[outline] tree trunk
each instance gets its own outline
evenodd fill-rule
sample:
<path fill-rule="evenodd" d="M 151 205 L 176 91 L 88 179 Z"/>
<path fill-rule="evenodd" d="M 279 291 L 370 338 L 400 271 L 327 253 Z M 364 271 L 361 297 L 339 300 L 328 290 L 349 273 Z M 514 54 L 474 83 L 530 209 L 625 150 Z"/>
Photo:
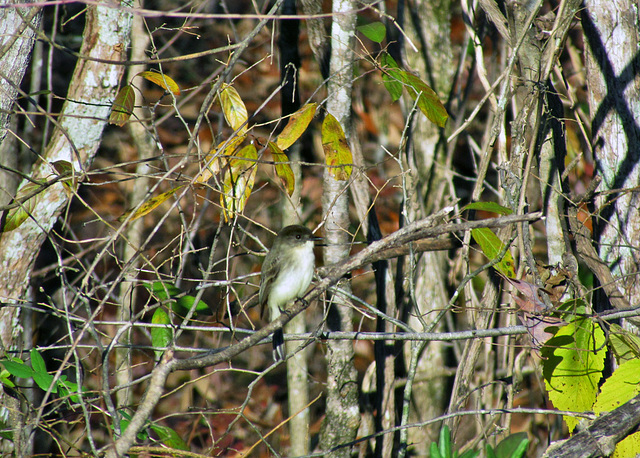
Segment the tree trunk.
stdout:
<path fill-rule="evenodd" d="M 582 15 L 585 38 L 588 95 L 592 122 L 592 142 L 597 175 L 603 179 L 596 202 L 595 239 L 599 247 L 599 254 L 603 261 L 610 266 L 619 289 L 632 305 L 640 303 L 640 282 L 637 277 L 640 267 L 640 245 L 638 237 L 640 230 L 640 198 L 636 188 L 640 182 L 640 99 L 640 53 L 638 45 L 640 41 L 640 28 L 637 2 L 630 0 L 611 2 L 604 0 L 587 0 Z M 596 301 L 597 310 L 606 299 L 599 295 Z"/>
<path fill-rule="evenodd" d="M 321 450 L 329 450 L 337 446 L 350 442 L 355 439 L 360 421 L 357 374 L 354 364 L 354 354 L 353 343 L 347 340 L 328 341 L 326 358 L 328 375 L 326 402 L 326 416 L 321 430 L 320 445 Z M 341 124 L 347 136 L 351 130 L 351 96 L 353 77 L 353 39 L 355 32 L 355 19 L 356 3 L 351 0 L 334 0 L 333 5 L 333 19 L 331 37 L 330 79 L 328 85 L 329 98 L 327 104 L 327 109 Z M 328 266 L 349 256 L 348 236 L 350 224 L 348 202 L 347 181 L 337 180 L 325 168 L 324 177 L 323 208 L 325 216 L 325 241 L 327 246 L 324 252 L 324 261 Z M 353 313 L 346 298 L 340 294 L 333 294 L 329 303 L 328 327 L 332 330 L 351 331 Z M 350 457 L 350 447 L 344 447 L 328 454 L 333 457 Z M 341 282 L 338 286 L 350 292 L 349 283 Z"/>
<path fill-rule="evenodd" d="M 64 105 L 48 147 L 43 154 L 43 160 L 34 166 L 33 179 L 45 181 L 56 173 L 51 164 L 56 161 L 66 161 L 72 164 L 76 174 L 81 174 L 89 165 L 99 146 L 101 137 L 124 67 L 120 65 L 99 62 L 94 59 L 120 61 L 125 58 L 130 36 L 131 14 L 127 11 L 110 7 L 88 6 L 83 44 L 79 54 L 88 58 L 79 61 L 75 69 L 68 94 L 68 100 Z M 13 231 L 1 234 L 0 243 L 0 301 L 10 306 L 0 309 L 0 336 L 4 349 L 15 348 L 16 333 L 20 331 L 19 323 L 20 307 L 24 302 L 32 268 L 43 243 L 61 211 L 68 201 L 68 195 L 61 182 L 57 182 L 31 198 L 29 204 L 30 214 L 26 221 Z"/>

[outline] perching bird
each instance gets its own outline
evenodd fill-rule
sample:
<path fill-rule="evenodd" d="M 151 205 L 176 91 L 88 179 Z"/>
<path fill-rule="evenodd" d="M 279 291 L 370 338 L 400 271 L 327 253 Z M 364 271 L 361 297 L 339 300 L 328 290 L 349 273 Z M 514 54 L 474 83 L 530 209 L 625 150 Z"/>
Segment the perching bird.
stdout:
<path fill-rule="evenodd" d="M 319 239 L 306 227 L 298 225 L 292 225 L 284 228 L 280 231 L 275 239 L 272 247 L 265 258 L 262 267 L 259 295 L 259 300 L 263 314 L 265 305 L 269 307 L 271 321 L 277 319 L 290 302 L 303 296 L 311 282 L 315 266 L 314 241 Z M 273 357 L 276 362 L 284 359 L 285 355 L 283 330 L 279 329 L 274 332 L 273 339 Z"/>

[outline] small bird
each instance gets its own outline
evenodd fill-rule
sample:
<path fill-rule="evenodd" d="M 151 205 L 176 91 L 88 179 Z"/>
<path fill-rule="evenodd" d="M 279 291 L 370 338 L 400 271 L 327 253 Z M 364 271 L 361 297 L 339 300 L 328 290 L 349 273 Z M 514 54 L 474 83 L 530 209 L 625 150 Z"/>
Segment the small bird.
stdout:
<path fill-rule="evenodd" d="M 300 225 L 292 225 L 284 228 L 280 231 L 275 239 L 272 247 L 266 256 L 262 266 L 259 294 L 259 302 L 263 312 L 266 304 L 269 308 L 271 321 L 276 320 L 291 301 L 303 296 L 311 282 L 315 266 L 314 241 L 321 239 L 314 236 L 308 228 Z M 282 361 L 285 357 L 283 329 L 279 329 L 274 332 L 272 340 L 273 344 L 273 357 L 275 362 Z"/>

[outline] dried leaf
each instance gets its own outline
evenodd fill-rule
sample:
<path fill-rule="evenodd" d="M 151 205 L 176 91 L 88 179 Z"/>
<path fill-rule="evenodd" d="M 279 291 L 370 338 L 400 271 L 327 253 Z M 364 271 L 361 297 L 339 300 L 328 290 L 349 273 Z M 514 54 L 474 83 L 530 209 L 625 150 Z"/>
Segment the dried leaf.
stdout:
<path fill-rule="evenodd" d="M 177 83 L 170 77 L 166 74 L 155 71 L 144 71 L 135 76 L 140 76 L 157 85 L 161 87 L 166 91 L 172 92 L 175 96 L 179 96 L 181 92 L 179 87 Z"/>
<path fill-rule="evenodd" d="M 278 136 L 276 140 L 277 145 L 282 151 L 288 148 L 299 139 L 306 130 L 315 115 L 317 104 L 315 103 L 311 103 L 304 106 L 293 114 L 290 117 L 286 126 Z"/>
<path fill-rule="evenodd" d="M 353 162 L 352 155 L 343 130 L 340 124 L 334 116 L 329 113 L 327 113 L 322 126 L 321 134 L 326 163 L 329 168 L 329 173 L 337 180 L 348 180 L 351 175 Z"/>
<path fill-rule="evenodd" d="M 163 203 L 184 186 L 178 186 L 157 196 L 150 199 L 142 205 L 134 212 L 131 210 L 127 211 L 117 219 L 120 222 L 125 221 L 129 216 L 133 212 L 133 214 L 129 221 L 133 221 L 149 213 Z"/>
<path fill-rule="evenodd" d="M 111 113 L 109 119 L 109 123 L 122 127 L 128 122 L 133 112 L 135 101 L 135 96 L 134 89 L 129 85 L 124 85 L 119 91 L 113 103 Z"/>
<path fill-rule="evenodd" d="M 282 180 L 289 195 L 293 194 L 295 186 L 295 178 L 292 170 L 288 163 L 288 158 L 284 152 L 280 149 L 276 143 L 270 142 L 268 144 L 273 157 L 276 173 Z"/>
<path fill-rule="evenodd" d="M 236 131 L 240 128 L 239 133 L 242 136 L 246 135 L 247 129 L 246 123 L 248 119 L 248 113 L 245 105 L 237 91 L 231 86 L 223 83 L 220 93 L 220 101 L 225 119 L 230 127 Z"/>

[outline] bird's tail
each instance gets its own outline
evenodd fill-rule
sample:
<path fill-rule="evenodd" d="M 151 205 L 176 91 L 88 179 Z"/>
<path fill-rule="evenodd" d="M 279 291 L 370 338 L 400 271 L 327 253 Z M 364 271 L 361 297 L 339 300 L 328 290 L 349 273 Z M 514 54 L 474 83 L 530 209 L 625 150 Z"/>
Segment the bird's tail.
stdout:
<path fill-rule="evenodd" d="M 272 338 L 273 348 L 273 358 L 275 362 L 284 361 L 285 357 L 284 334 L 282 329 L 277 329 L 274 333 Z"/>

